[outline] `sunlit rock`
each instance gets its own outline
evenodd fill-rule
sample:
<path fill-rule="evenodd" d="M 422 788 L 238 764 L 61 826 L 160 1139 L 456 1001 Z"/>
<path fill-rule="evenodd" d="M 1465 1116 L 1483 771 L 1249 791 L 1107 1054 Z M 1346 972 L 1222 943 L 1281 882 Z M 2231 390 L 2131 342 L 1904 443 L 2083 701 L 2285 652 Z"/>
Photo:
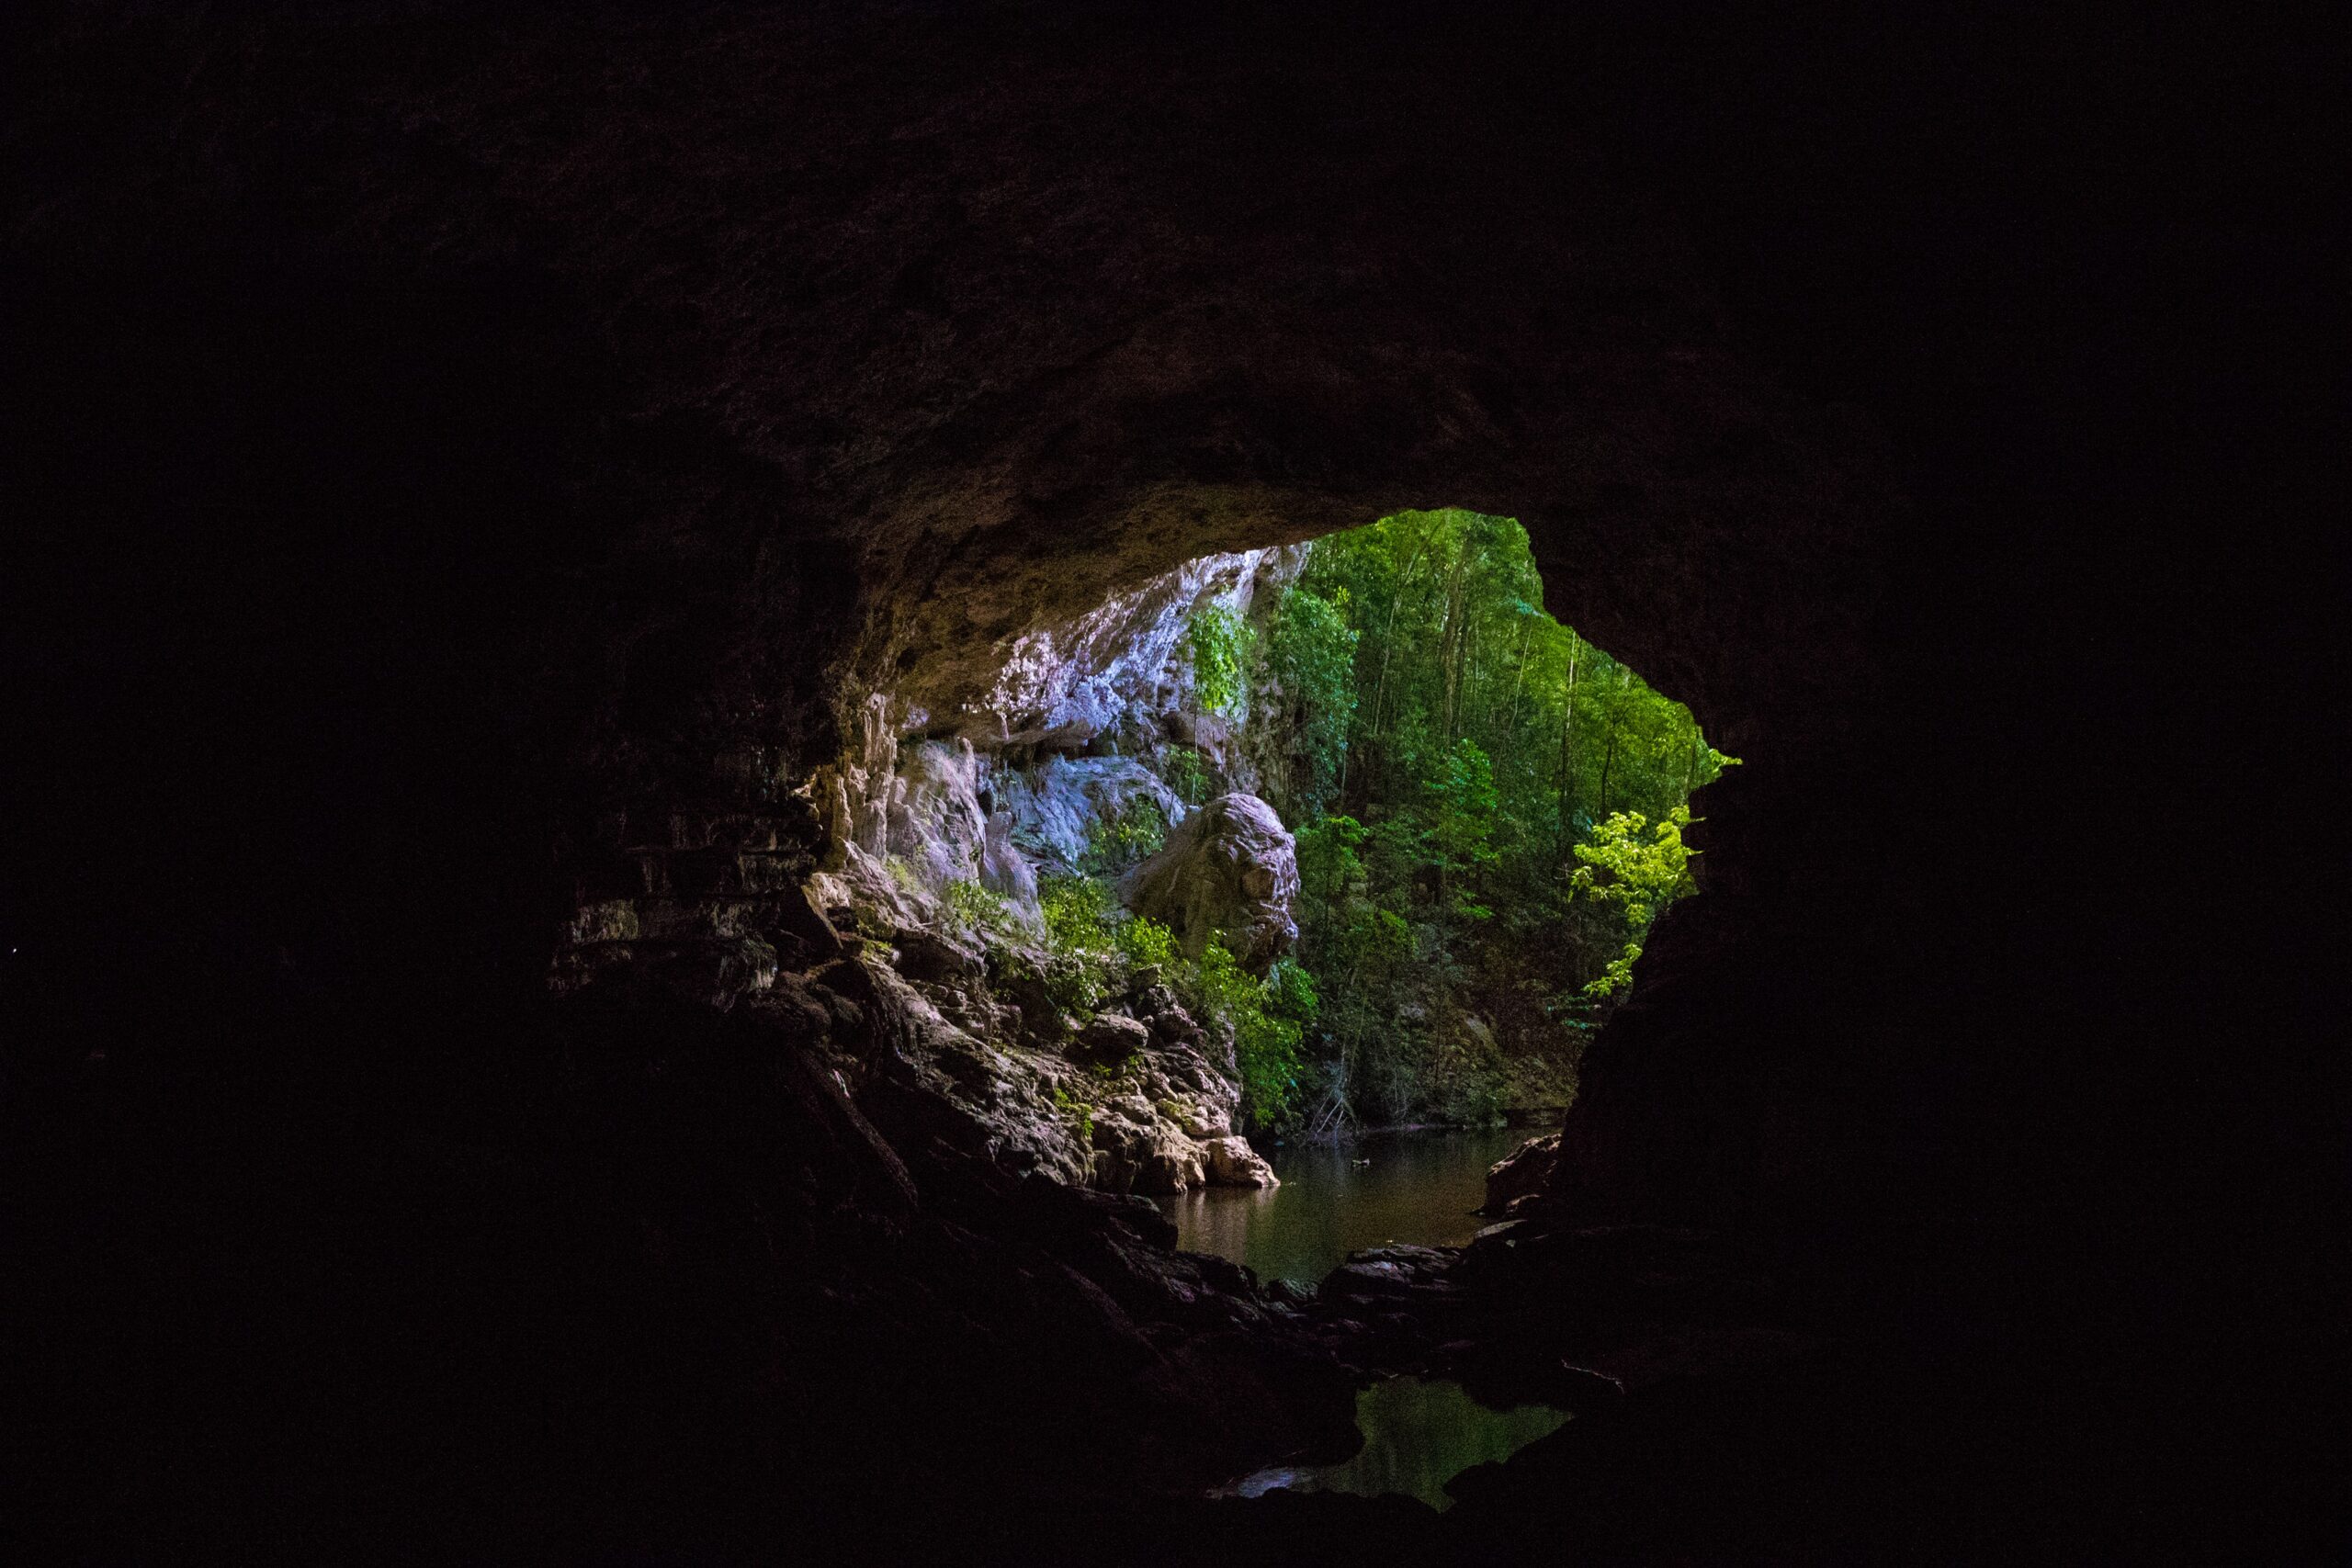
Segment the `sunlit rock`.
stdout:
<path fill-rule="evenodd" d="M 1298 886 L 1295 840 L 1270 805 L 1254 795 L 1233 793 L 1216 798 L 1172 830 L 1165 848 L 1135 869 L 1121 884 L 1120 897 L 1131 910 L 1170 926 L 1188 955 L 1198 958 L 1212 937 L 1223 941 L 1247 968 L 1261 975 L 1295 942 L 1297 933 L 1292 910 Z"/>
<path fill-rule="evenodd" d="M 1237 614 L 1246 613 L 1257 593 L 1295 576 L 1304 560 L 1304 549 L 1293 547 L 1204 555 L 1112 597 L 1076 619 L 1028 631 L 1012 642 L 989 691 L 967 705 L 965 730 L 978 745 L 1038 744 L 1072 750 L 1137 717 L 1188 709 L 1192 670 L 1179 653 L 1193 615 L 1211 606 Z"/>
<path fill-rule="evenodd" d="M 1001 775 L 997 793 L 1002 813 L 1009 818 L 1009 841 L 1071 867 L 1079 864 L 1102 823 L 1125 818 L 1142 807 L 1155 808 L 1170 824 L 1182 819 L 1187 810 L 1174 791 L 1139 760 L 1126 757 L 1073 758 L 1056 756 L 1026 773 L 1007 772 Z"/>
<path fill-rule="evenodd" d="M 1281 1185 L 1270 1164 L 1240 1136 L 1229 1135 L 1207 1140 L 1202 1145 L 1206 1156 L 1208 1179 L 1213 1184 L 1257 1188 L 1270 1188 Z"/>

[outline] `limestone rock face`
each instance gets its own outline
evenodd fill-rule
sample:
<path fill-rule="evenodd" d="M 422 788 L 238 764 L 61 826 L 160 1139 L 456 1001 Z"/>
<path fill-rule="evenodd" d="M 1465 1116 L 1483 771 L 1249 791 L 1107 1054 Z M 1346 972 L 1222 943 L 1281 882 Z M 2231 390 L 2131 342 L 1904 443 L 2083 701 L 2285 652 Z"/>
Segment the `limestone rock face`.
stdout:
<path fill-rule="evenodd" d="M 1271 806 L 1256 795 L 1236 793 L 1215 798 L 1172 830 L 1164 848 L 1139 865 L 1121 883 L 1120 897 L 1134 912 L 1169 924 L 1189 956 L 1198 957 L 1211 938 L 1222 939 L 1249 969 L 1261 975 L 1295 942 L 1297 933 L 1292 909 L 1298 887 L 1295 841 Z"/>
<path fill-rule="evenodd" d="M 1149 1043 L 1149 1032 L 1143 1023 L 1116 1014 L 1105 1013 L 1090 1021 L 1078 1034 L 1074 1053 L 1105 1063 L 1122 1063 L 1142 1052 Z"/>
<path fill-rule="evenodd" d="M 1268 1162 L 1238 1134 L 1205 1140 L 1202 1145 L 1206 1156 L 1208 1181 L 1219 1185 L 1268 1188 L 1281 1185 Z"/>

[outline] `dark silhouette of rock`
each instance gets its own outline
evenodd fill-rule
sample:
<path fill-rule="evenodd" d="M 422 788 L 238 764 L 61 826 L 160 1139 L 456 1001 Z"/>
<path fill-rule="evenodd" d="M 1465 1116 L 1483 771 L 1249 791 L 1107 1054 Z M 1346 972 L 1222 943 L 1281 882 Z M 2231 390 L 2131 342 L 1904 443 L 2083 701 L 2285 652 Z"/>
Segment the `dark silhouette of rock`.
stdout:
<path fill-rule="evenodd" d="M 1529 1139 L 1490 1168 L 1486 1179 L 1486 1201 L 1479 1213 L 1489 1215 L 1502 1215 L 1516 1200 L 1541 1192 L 1549 1183 L 1561 1144 L 1558 1133 Z"/>
<path fill-rule="evenodd" d="M 901 927 L 893 937 L 899 971 L 910 979 L 933 984 L 967 983 L 979 979 L 987 972 L 983 953 L 927 929 Z"/>

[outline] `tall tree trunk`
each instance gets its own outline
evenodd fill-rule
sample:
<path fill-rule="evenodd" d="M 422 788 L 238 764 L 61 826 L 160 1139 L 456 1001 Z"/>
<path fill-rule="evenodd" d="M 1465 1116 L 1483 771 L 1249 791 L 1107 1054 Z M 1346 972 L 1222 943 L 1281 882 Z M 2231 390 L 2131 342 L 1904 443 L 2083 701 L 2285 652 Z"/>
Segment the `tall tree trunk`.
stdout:
<path fill-rule="evenodd" d="M 1515 733 L 1516 720 L 1524 682 L 1526 648 L 1529 637 L 1530 617 L 1521 616 L 1521 633 L 1515 656 L 1514 683 L 1502 733 L 1507 738 Z"/>
<path fill-rule="evenodd" d="M 1600 816 L 1605 819 L 1611 811 L 1610 786 L 1614 752 L 1617 748 L 1624 691 L 1631 682 L 1631 671 L 1619 665 L 1617 682 L 1611 694 L 1607 710 L 1607 747 L 1600 786 Z"/>
<path fill-rule="evenodd" d="M 1466 549 L 1457 548 L 1453 558 L 1446 586 L 1444 619 L 1441 636 L 1440 661 L 1444 679 L 1442 691 L 1442 738 L 1449 747 L 1456 738 L 1460 691 L 1466 631 L 1464 612 Z"/>
<path fill-rule="evenodd" d="M 1366 739 L 1369 744 L 1376 747 L 1381 734 L 1381 725 L 1394 649 L 1396 621 L 1408 586 L 1426 550 L 1425 540 L 1417 545 L 1399 578 L 1383 636 L 1381 664 Z M 1344 808 L 1350 753 L 1343 750 L 1340 798 Z"/>
<path fill-rule="evenodd" d="M 1571 629 L 1569 638 L 1561 732 L 1559 795 L 1562 865 L 1566 868 L 1573 839 L 1573 755 L 1572 750 L 1573 708 L 1580 641 Z"/>

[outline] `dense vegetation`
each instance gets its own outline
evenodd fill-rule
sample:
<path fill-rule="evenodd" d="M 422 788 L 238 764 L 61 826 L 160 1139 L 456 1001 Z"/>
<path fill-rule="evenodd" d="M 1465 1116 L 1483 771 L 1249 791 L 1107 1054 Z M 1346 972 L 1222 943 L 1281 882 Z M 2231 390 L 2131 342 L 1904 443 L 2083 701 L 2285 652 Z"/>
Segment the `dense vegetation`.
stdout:
<path fill-rule="evenodd" d="M 1125 969 L 1157 966 L 1191 1006 L 1234 1038 L 1250 1115 L 1257 1124 L 1326 1133 L 1353 1122 L 1491 1119 L 1514 1099 L 1557 1101 L 1570 1088 L 1584 1036 L 1624 989 L 1651 922 L 1692 886 L 1682 833 L 1689 795 L 1735 761 L 1708 747 L 1690 714 L 1542 610 L 1540 582 L 1523 529 L 1509 519 L 1443 510 L 1406 513 L 1315 544 L 1301 576 L 1244 617 L 1213 607 L 1195 615 L 1185 643 L 1197 709 L 1238 725 L 1255 785 L 1296 833 L 1301 876 L 1299 950 L 1261 982 L 1241 972 L 1215 943 L 1198 964 L 1182 960 L 1163 928 L 1120 914 L 1107 880 L 1159 845 L 1167 825 L 1155 807 L 1102 825 L 1077 876 L 1048 882 L 1042 899 L 1056 981 L 1082 1010 Z M 1160 763 L 1176 794 L 1192 804 L 1249 781 L 1231 755 L 1223 774 L 1205 752 L 1178 746 Z"/>
<path fill-rule="evenodd" d="M 1509 519 L 1446 510 L 1406 514 L 1316 543 L 1305 571 L 1272 609 L 1261 682 L 1282 747 L 1264 767 L 1261 789 L 1297 832 L 1303 882 L 1299 958 L 1323 998 L 1302 1079 L 1301 1112 L 1318 1126 L 1428 1114 L 1474 1122 L 1494 1114 L 1527 1063 L 1571 1069 L 1586 1032 L 1625 986 L 1649 925 L 1668 902 L 1692 889 L 1682 837 L 1689 795 L 1733 761 L 1708 747 L 1690 714 L 1542 610 L 1542 588 L 1523 529 Z"/>

